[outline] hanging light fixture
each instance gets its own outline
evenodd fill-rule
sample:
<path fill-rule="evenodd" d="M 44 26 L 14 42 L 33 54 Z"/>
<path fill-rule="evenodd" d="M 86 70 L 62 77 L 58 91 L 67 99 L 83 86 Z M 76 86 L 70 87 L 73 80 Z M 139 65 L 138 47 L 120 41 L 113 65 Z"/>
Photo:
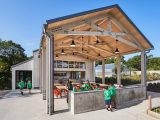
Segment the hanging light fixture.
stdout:
<path fill-rule="evenodd" d="M 65 54 L 64 49 L 62 47 L 61 54 Z"/>
<path fill-rule="evenodd" d="M 88 55 L 87 58 L 88 60 Z"/>
<path fill-rule="evenodd" d="M 72 55 L 75 55 L 73 51 Z"/>
<path fill-rule="evenodd" d="M 116 40 L 116 48 L 115 53 L 118 54 L 119 52 L 119 48 L 118 50 L 117 44 L 118 40 Z"/>
<path fill-rule="evenodd" d="M 75 47 L 75 43 L 73 39 L 72 42 L 70 45 L 71 47 Z"/>
<path fill-rule="evenodd" d="M 98 57 L 102 56 L 100 54 L 100 50 L 98 56 Z"/>
<path fill-rule="evenodd" d="M 99 44 L 100 43 L 98 39 L 98 35 L 97 37 L 96 44 Z"/>
<path fill-rule="evenodd" d="M 59 57 L 57 53 L 56 56 L 57 59 Z"/>

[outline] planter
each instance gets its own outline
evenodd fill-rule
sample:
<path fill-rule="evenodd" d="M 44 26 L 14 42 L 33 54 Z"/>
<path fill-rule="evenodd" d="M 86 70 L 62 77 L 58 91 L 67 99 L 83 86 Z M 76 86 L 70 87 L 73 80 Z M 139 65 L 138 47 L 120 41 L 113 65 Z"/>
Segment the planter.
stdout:
<path fill-rule="evenodd" d="M 151 110 L 147 110 L 147 114 L 155 118 L 160 119 L 160 114 Z"/>

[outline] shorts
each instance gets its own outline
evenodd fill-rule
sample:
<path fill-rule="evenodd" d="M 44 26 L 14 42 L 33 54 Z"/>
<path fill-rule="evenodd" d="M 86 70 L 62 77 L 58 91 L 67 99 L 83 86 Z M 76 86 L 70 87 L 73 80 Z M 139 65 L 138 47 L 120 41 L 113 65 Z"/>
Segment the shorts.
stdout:
<path fill-rule="evenodd" d="M 111 105 L 111 99 L 107 100 L 105 100 L 105 104 L 107 105 Z"/>

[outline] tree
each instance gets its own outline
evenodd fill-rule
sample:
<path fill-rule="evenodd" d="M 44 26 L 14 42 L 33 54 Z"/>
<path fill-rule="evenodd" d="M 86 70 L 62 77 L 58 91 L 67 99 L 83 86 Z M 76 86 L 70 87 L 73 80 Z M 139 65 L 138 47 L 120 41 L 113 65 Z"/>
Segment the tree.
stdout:
<path fill-rule="evenodd" d="M 17 44 L 10 40 L 8 41 L 5 40 L 5 41 L 0 40 L 0 89 L 6 89 L 11 88 L 11 66 L 18 63 L 23 61 L 27 59 L 27 57 L 25 53 L 24 52 L 25 50 L 20 46 L 22 45 Z"/>
<path fill-rule="evenodd" d="M 138 56 L 135 56 L 129 59 L 128 60 L 126 63 L 127 67 L 137 70 L 141 70 L 141 60 L 140 55 L 136 55 Z"/>

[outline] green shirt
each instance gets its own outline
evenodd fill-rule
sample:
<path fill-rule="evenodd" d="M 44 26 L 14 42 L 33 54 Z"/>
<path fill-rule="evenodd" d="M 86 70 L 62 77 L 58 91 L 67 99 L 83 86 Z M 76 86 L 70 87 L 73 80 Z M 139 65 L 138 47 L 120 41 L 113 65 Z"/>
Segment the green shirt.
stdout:
<path fill-rule="evenodd" d="M 100 90 L 100 88 L 96 88 L 95 90 Z"/>
<path fill-rule="evenodd" d="M 111 94 L 110 90 L 105 90 L 104 93 L 104 99 L 106 100 L 110 100 L 111 98 Z"/>
<path fill-rule="evenodd" d="M 30 89 L 32 88 L 32 83 L 30 82 L 27 83 L 27 88 Z"/>
<path fill-rule="evenodd" d="M 74 86 L 73 91 L 74 92 L 81 92 L 81 89 L 77 90 Z"/>
<path fill-rule="evenodd" d="M 22 89 L 24 88 L 24 82 L 19 82 L 19 86 L 21 90 Z"/>
<path fill-rule="evenodd" d="M 85 89 L 88 90 L 93 90 L 92 86 L 89 84 L 84 84 Z"/>
<path fill-rule="evenodd" d="M 109 89 L 111 93 L 111 96 L 115 96 L 116 94 L 116 90 L 115 86 L 111 86 Z"/>

